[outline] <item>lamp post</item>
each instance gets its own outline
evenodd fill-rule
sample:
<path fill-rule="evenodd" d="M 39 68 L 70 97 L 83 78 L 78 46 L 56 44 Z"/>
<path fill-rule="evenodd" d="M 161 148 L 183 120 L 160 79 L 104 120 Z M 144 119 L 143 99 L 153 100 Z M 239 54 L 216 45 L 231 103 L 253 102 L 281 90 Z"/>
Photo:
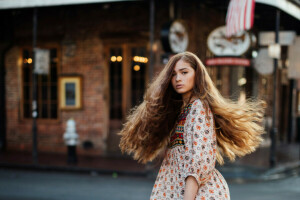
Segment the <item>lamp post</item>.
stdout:
<path fill-rule="evenodd" d="M 32 146 L 33 144 L 32 151 L 33 161 L 36 165 L 38 163 L 38 159 L 37 142 L 37 130 L 36 119 L 38 114 L 37 111 L 37 93 L 36 89 L 37 85 L 37 78 L 35 72 L 35 67 L 36 63 L 35 56 L 36 40 L 37 36 L 37 8 L 34 8 L 33 17 L 33 59 L 32 78 L 32 117 L 33 121 L 32 128 L 32 133 L 33 141 Z"/>
<path fill-rule="evenodd" d="M 149 66 L 148 70 L 149 76 L 149 81 L 151 81 L 153 77 L 154 72 L 154 54 L 153 50 L 154 40 L 154 36 L 155 14 L 155 0 L 150 0 L 150 17 L 149 15 L 150 21 L 149 20 L 150 27 L 149 25 L 150 33 L 150 49 Z"/>
<path fill-rule="evenodd" d="M 276 142 L 278 131 L 276 124 L 276 111 L 277 111 L 276 107 L 276 103 L 277 79 L 277 75 L 278 61 L 278 57 L 276 58 L 274 58 L 274 70 L 273 75 L 274 79 L 273 86 L 273 110 L 272 123 L 272 127 L 270 135 L 271 139 L 270 160 L 270 167 L 275 167 L 276 165 Z M 280 16 L 280 11 L 278 8 L 276 11 L 276 19 L 275 42 L 277 46 L 279 43 L 279 34 Z"/>

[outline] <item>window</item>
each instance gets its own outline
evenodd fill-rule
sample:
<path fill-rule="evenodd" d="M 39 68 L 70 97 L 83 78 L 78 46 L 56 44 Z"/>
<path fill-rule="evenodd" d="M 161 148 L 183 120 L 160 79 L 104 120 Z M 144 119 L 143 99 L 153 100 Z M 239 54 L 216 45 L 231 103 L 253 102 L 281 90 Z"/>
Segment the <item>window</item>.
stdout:
<path fill-rule="evenodd" d="M 110 112 L 110 119 L 114 121 L 121 120 L 125 113 L 129 111 L 133 107 L 141 103 L 143 99 L 143 97 L 145 90 L 146 82 L 147 62 L 148 64 L 147 51 L 145 45 L 130 44 L 123 44 L 123 45 L 108 47 L 109 63 L 109 78 Z"/>
<path fill-rule="evenodd" d="M 131 50 L 132 55 L 131 70 L 131 90 L 132 94 L 131 99 L 131 103 L 132 107 L 133 107 L 141 103 L 143 99 L 143 95 L 145 90 L 145 81 L 146 65 L 148 61 L 147 56 L 146 58 L 147 53 L 145 47 L 133 47 Z"/>
<path fill-rule="evenodd" d="M 110 87 L 110 118 L 113 119 L 121 119 L 122 117 L 122 59 L 123 61 L 122 54 L 122 49 L 120 48 L 111 48 L 110 51 L 109 73 Z"/>
<path fill-rule="evenodd" d="M 37 75 L 37 108 L 38 114 L 37 118 L 50 119 L 56 119 L 58 115 L 58 108 L 57 85 L 57 80 L 58 76 L 57 67 L 57 49 L 53 48 L 54 49 L 50 49 L 50 67 L 48 75 Z M 32 106 L 32 71 L 33 67 L 32 62 L 33 54 L 32 50 L 24 49 L 23 52 L 22 80 L 22 103 L 23 113 L 22 111 L 23 118 L 31 118 L 32 109 L 31 104 Z"/>

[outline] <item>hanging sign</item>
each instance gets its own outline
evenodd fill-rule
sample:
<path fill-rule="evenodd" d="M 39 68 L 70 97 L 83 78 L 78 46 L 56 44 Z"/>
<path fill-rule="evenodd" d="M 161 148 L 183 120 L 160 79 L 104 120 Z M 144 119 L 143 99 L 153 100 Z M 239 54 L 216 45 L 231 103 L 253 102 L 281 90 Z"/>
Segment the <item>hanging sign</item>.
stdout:
<path fill-rule="evenodd" d="M 275 44 L 275 32 L 269 31 L 261 31 L 263 32 L 259 32 L 259 45 L 263 46 L 267 46 L 273 44 Z M 282 45 L 290 45 L 293 43 L 296 36 L 296 32 L 294 31 L 280 31 L 279 34 L 279 44 Z"/>
<path fill-rule="evenodd" d="M 259 48 L 258 54 L 254 61 L 254 67 L 259 74 L 264 75 L 268 75 L 273 73 L 274 68 L 273 63 L 273 59 L 269 56 L 268 49 L 269 48 L 261 48 L 260 50 Z"/>
<path fill-rule="evenodd" d="M 289 61 L 288 68 L 288 78 L 293 79 L 300 79 L 300 43 L 300 36 L 297 36 L 294 44 L 288 47 L 288 57 Z"/>
<path fill-rule="evenodd" d="M 35 51 L 34 64 L 34 73 L 39 74 L 47 74 L 49 73 L 50 61 L 50 51 L 47 49 L 43 49 L 35 48 L 34 53 Z"/>
<path fill-rule="evenodd" d="M 250 61 L 249 59 L 241 58 L 240 58 L 222 57 L 224 58 L 220 57 L 217 57 L 219 58 L 211 58 L 206 60 L 206 64 L 207 66 L 218 65 L 229 65 L 246 66 L 250 66 Z"/>
<path fill-rule="evenodd" d="M 226 26 L 222 26 L 217 28 L 210 33 L 208 37 L 207 43 L 208 47 L 213 54 L 217 56 L 239 56 L 245 53 L 249 48 L 251 44 L 251 40 L 248 32 L 242 31 L 238 34 L 234 36 L 228 37 L 226 37 Z"/>

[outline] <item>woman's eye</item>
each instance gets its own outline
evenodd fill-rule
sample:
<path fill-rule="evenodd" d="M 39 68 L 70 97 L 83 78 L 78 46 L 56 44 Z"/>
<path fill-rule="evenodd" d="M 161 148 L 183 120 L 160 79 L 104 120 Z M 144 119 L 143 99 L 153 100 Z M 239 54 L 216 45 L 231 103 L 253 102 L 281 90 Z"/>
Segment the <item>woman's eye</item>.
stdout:
<path fill-rule="evenodd" d="M 182 74 L 187 74 L 189 72 L 182 72 Z"/>

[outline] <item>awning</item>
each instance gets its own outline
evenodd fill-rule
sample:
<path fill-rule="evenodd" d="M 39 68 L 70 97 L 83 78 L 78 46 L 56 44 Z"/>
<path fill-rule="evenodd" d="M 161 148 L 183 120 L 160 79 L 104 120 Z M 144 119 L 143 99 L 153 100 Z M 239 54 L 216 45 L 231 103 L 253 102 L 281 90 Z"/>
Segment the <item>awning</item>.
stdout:
<path fill-rule="evenodd" d="M 285 12 L 299 20 L 300 20 L 300 7 L 298 1 L 286 0 L 255 0 L 256 3 L 260 3 L 276 7 L 281 10 Z"/>
<path fill-rule="evenodd" d="M 0 10 L 7 9 L 27 8 L 36 7 L 58 6 L 67 5 L 83 4 L 96 3 L 118 2 L 125 1 L 134 1 L 132 0 L 0 0 Z"/>

